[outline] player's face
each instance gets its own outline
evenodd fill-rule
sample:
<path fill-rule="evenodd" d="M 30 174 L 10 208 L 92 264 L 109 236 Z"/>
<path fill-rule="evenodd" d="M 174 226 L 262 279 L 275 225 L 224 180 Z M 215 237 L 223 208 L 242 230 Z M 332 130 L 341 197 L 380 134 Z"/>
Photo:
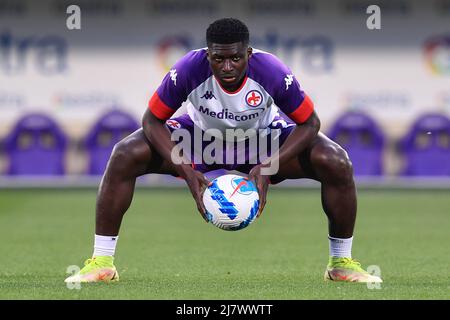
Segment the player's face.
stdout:
<path fill-rule="evenodd" d="M 220 44 L 212 43 L 208 48 L 208 59 L 212 72 L 215 77 L 224 88 L 229 91 L 234 91 L 239 88 L 245 76 L 248 64 L 248 60 L 252 53 L 252 48 L 249 47 L 241 42 L 229 44 Z"/>

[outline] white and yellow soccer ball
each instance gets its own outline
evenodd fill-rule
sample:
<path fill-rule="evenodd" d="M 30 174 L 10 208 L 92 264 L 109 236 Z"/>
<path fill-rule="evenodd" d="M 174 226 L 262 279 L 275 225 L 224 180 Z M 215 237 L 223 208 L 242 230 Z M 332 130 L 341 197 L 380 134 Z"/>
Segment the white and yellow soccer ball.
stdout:
<path fill-rule="evenodd" d="M 203 200 L 207 213 L 208 221 L 217 227 L 224 230 L 233 231 L 243 229 L 253 222 L 259 210 L 259 197 L 257 189 L 254 183 L 241 176 L 230 174 L 226 174 L 214 179 L 207 188 L 203 195 Z"/>

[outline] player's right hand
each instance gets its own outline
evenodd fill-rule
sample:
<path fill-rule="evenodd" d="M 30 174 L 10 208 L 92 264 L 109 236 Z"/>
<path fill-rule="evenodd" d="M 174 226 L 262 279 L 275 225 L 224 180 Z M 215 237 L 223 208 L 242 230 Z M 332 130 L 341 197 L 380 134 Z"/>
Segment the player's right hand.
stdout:
<path fill-rule="evenodd" d="M 265 175 L 262 174 L 261 169 L 262 168 L 268 164 L 259 164 L 261 165 L 257 165 L 251 169 L 248 176 L 248 180 L 251 180 L 256 186 L 258 191 L 260 204 L 259 209 L 257 214 L 257 218 L 259 218 L 265 206 L 268 189 L 269 181 L 270 181 L 269 176 Z"/>
<path fill-rule="evenodd" d="M 205 190 L 209 184 L 209 182 L 206 178 L 201 172 L 197 171 L 192 168 L 185 170 L 184 178 L 190 190 L 197 205 L 198 210 L 202 216 L 205 221 L 208 222 L 206 214 L 206 209 L 203 202 L 203 194 Z"/>

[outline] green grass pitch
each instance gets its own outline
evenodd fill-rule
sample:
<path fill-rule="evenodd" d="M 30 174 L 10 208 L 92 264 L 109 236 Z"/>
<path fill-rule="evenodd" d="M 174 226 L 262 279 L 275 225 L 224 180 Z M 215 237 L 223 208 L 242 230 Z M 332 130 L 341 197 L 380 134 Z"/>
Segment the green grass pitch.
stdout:
<path fill-rule="evenodd" d="M 83 284 L 80 290 L 67 288 L 64 282 L 68 265 L 81 265 L 92 253 L 96 190 L 0 190 L 0 299 L 299 299 L 450 299 L 450 263 L 448 247 L 450 232 L 450 198 L 447 191 L 359 191 L 359 209 L 352 254 L 364 265 L 379 265 L 384 282 L 379 289 L 369 289 L 365 284 L 325 283 L 322 279 L 328 256 L 327 221 L 321 209 L 319 190 L 291 189 L 287 190 L 275 189 L 269 191 L 268 202 L 262 217 L 246 229 L 235 232 L 225 232 L 205 223 L 196 211 L 194 203 L 187 188 L 182 190 L 150 189 L 138 190 L 123 222 L 116 255 L 116 264 L 122 281 L 111 284 Z"/>

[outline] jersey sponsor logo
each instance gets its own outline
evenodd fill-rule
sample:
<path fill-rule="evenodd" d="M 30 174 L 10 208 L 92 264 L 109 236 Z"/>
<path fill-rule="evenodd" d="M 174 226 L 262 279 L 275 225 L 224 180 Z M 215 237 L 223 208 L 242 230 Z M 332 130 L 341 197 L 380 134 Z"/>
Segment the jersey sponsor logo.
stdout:
<path fill-rule="evenodd" d="M 288 90 L 290 85 L 291 85 L 293 81 L 293 76 L 294 78 L 293 74 L 289 74 L 284 78 L 286 85 L 286 91 Z"/>
<path fill-rule="evenodd" d="M 247 104 L 252 107 L 257 107 L 262 104 L 263 99 L 262 95 L 259 91 L 255 90 L 251 90 L 246 94 L 246 98 L 245 99 Z"/>
<path fill-rule="evenodd" d="M 175 86 L 176 86 L 177 76 L 177 71 L 176 69 L 172 69 L 169 71 L 171 80 L 173 81 Z"/>
<path fill-rule="evenodd" d="M 181 126 L 179 122 L 178 121 L 169 119 L 169 120 L 166 121 L 166 124 L 170 127 L 174 129 L 179 129 Z"/>
<path fill-rule="evenodd" d="M 245 121 L 254 119 L 258 117 L 259 116 L 259 112 L 254 112 L 257 110 L 265 110 L 262 108 L 242 111 L 240 112 L 234 112 L 234 113 L 230 111 L 226 108 L 218 112 L 212 111 L 210 111 L 208 107 L 204 107 L 200 105 L 198 111 L 209 116 L 213 118 L 222 119 L 228 119 L 238 121 Z M 251 113 L 246 113 L 249 112 Z M 247 114 L 242 114 L 245 113 Z"/>
<path fill-rule="evenodd" d="M 204 95 L 199 98 L 203 98 L 208 100 L 213 99 L 211 98 L 217 99 L 214 95 L 212 91 L 206 91 Z"/>

